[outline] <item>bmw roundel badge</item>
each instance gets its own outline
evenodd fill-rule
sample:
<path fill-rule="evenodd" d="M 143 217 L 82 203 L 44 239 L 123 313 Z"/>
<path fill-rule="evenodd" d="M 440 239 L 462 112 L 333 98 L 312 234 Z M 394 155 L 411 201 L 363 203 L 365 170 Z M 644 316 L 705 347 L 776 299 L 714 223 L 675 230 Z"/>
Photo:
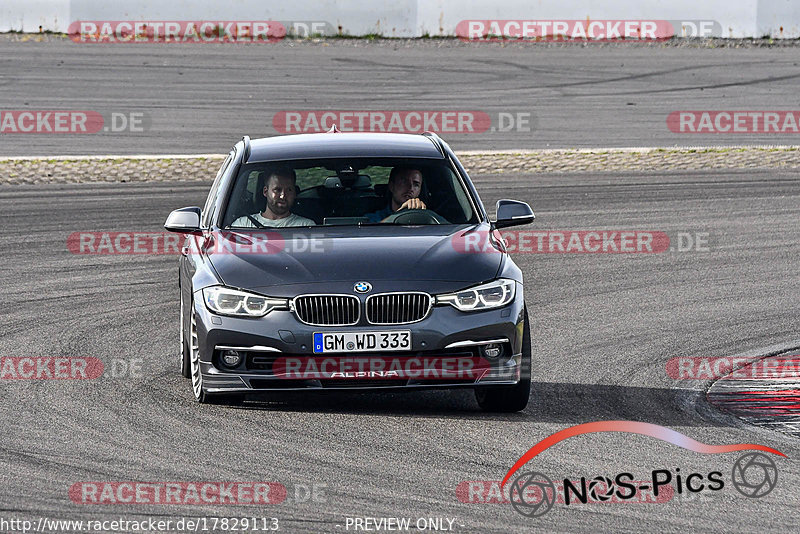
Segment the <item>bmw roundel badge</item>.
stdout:
<path fill-rule="evenodd" d="M 354 286 L 354 290 L 358 293 L 367 293 L 372 290 L 372 286 L 369 282 L 363 281 L 359 281 L 361 282 L 357 282 Z"/>

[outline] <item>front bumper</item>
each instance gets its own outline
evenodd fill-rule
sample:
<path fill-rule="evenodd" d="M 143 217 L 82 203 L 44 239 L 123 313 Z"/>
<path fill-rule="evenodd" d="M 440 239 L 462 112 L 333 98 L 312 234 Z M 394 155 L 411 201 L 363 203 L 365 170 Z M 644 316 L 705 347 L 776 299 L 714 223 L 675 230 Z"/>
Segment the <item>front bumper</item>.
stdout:
<path fill-rule="evenodd" d="M 378 327 L 366 324 L 346 327 L 309 326 L 300 322 L 291 311 L 273 311 L 263 318 L 256 319 L 219 316 L 209 311 L 198 294 L 194 300 L 200 353 L 200 365 L 205 391 L 209 393 L 303 390 L 437 389 L 517 384 L 527 370 L 523 370 L 522 341 L 524 306 L 521 285 L 514 301 L 499 310 L 465 313 L 448 306 L 435 306 L 425 320 L 410 324 Z M 400 352 L 313 354 L 313 334 L 319 332 L 370 332 L 411 330 L 412 350 Z M 232 348 L 246 353 L 241 364 L 231 370 L 221 362 L 221 352 Z M 503 353 L 497 358 L 486 358 L 480 347 L 489 341 L 503 345 Z M 378 368 L 399 370 L 395 375 L 375 373 Z M 426 366 L 431 363 L 445 368 L 431 371 Z M 379 361 L 390 362 L 389 367 L 375 364 Z"/>

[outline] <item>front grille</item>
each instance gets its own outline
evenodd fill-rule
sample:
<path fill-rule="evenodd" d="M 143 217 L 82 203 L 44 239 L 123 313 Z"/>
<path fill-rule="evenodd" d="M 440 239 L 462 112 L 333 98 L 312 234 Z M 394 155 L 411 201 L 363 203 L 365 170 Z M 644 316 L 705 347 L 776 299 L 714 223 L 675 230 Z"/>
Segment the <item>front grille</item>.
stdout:
<path fill-rule="evenodd" d="M 314 326 L 343 326 L 354 325 L 358 323 L 360 312 L 360 302 L 357 297 L 346 295 L 303 295 L 295 298 L 293 302 L 294 311 L 301 322 Z"/>
<path fill-rule="evenodd" d="M 379 294 L 368 297 L 366 301 L 367 321 L 372 324 L 379 325 L 396 325 L 416 322 L 426 318 L 431 306 L 431 297 L 426 293 L 388 293 L 386 294 Z"/>

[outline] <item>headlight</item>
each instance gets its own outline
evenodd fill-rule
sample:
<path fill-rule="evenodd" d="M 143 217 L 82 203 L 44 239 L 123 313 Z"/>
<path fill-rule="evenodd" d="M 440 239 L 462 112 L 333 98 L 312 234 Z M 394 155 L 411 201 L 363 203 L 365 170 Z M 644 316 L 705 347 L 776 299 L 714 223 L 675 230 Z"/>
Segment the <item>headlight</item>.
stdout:
<path fill-rule="evenodd" d="M 448 294 L 436 295 L 436 304 L 449 304 L 461 311 L 485 310 L 504 306 L 514 299 L 516 283 L 512 280 L 506 279 L 499 279 L 494 281 L 461 291 Z"/>
<path fill-rule="evenodd" d="M 261 317 L 275 309 L 288 309 L 288 299 L 267 297 L 219 286 L 202 289 L 203 295 L 207 308 L 216 314 L 245 317 Z"/>

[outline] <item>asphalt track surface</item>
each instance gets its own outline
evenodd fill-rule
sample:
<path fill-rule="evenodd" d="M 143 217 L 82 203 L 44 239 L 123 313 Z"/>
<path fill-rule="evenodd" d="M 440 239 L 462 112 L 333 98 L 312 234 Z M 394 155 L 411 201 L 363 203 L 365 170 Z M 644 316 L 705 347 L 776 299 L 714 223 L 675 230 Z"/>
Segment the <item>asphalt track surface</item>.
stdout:
<path fill-rule="evenodd" d="M 141 373 L 78 381 L 3 380 L 0 386 L 3 420 L 0 453 L 0 516 L 6 518 L 123 519 L 235 516 L 278 517 L 283 532 L 346 532 L 346 517 L 455 517 L 453 532 L 583 531 L 720 532 L 800 531 L 797 509 L 800 445 L 797 438 L 745 424 L 710 407 L 703 394 L 709 382 L 675 381 L 666 374 L 666 363 L 672 357 L 755 355 L 769 347 L 797 348 L 799 257 L 795 238 L 800 230 L 800 177 L 797 172 L 742 171 L 738 172 L 610 173 L 473 177 L 486 205 L 502 197 L 524 199 L 536 208 L 536 230 L 619 229 L 709 233 L 709 251 L 650 254 L 518 254 L 532 321 L 534 383 L 531 401 L 524 413 L 498 416 L 481 413 L 469 392 L 349 393 L 251 399 L 241 407 L 201 406 L 194 402 L 188 381 L 178 375 L 176 257 L 76 255 L 67 251 L 66 236 L 75 231 L 159 231 L 167 213 L 177 207 L 202 204 L 207 186 L 186 183 L 25 186 L 0 186 L 0 212 L 3 291 L 0 349 L 2 356 L 94 356 L 110 366 L 141 360 Z M 726 483 L 722 490 L 676 495 L 666 503 L 556 505 L 543 518 L 524 518 L 509 505 L 460 503 L 455 492 L 460 481 L 501 480 L 513 463 L 536 442 L 571 425 L 600 420 L 633 420 L 662 425 L 706 444 L 758 443 L 779 449 L 789 458 L 776 457 L 778 486 L 764 498 L 744 498 L 731 485 L 731 469 L 741 453 L 699 454 L 655 438 L 623 433 L 590 434 L 569 439 L 540 454 L 527 467 L 555 479 L 610 476 L 626 471 L 645 481 L 656 468 L 702 473 L 720 470 Z M 287 502 L 268 506 L 150 505 L 84 505 L 71 503 L 67 490 L 78 481 L 277 481 L 290 489 Z M 325 496 L 316 502 L 294 502 L 295 487 L 325 484 Z"/>
<path fill-rule="evenodd" d="M 797 48 L 713 48 L 644 46 L 637 45 L 545 47 L 435 41 L 376 41 L 331 40 L 323 43 L 292 42 L 254 45 L 78 44 L 65 39 L 39 43 L 0 40 L 0 110 L 91 110 L 103 114 L 110 128 L 110 113 L 141 113 L 145 118 L 143 132 L 102 132 L 90 135 L 0 134 L 0 156 L 39 156 L 95 154 L 176 154 L 223 153 L 245 133 L 253 138 L 274 135 L 273 115 L 286 110 L 475 110 L 489 113 L 494 131 L 447 135 L 447 140 L 462 150 L 594 147 L 797 144 L 798 134 L 749 134 L 705 135 L 670 133 L 665 120 L 670 112 L 682 110 L 797 110 L 800 103 L 797 90 L 800 66 Z M 528 114 L 531 124 L 500 132 L 500 114 Z"/>

